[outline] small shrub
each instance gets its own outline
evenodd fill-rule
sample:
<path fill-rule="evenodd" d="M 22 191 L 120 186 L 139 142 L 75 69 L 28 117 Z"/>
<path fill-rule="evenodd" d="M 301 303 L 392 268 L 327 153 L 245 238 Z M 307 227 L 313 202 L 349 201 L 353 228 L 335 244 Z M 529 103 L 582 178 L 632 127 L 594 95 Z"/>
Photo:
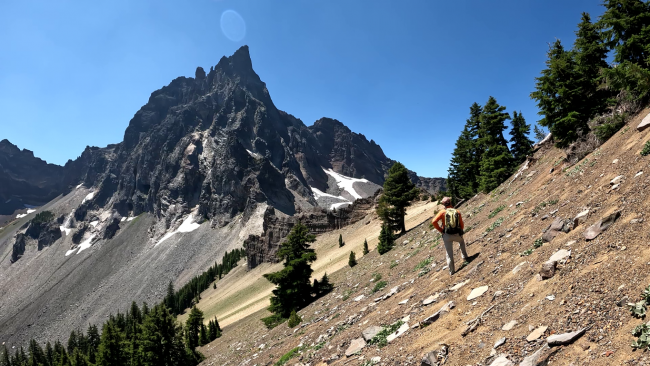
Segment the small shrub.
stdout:
<path fill-rule="evenodd" d="M 300 324 L 302 322 L 302 318 L 297 314 L 295 310 L 292 311 L 287 323 L 289 328 L 293 328 Z"/>
<path fill-rule="evenodd" d="M 502 217 L 498 219 L 490 226 L 491 227 L 486 228 L 486 232 L 490 232 L 492 231 L 501 225 L 504 220 L 504 218 Z"/>
<path fill-rule="evenodd" d="M 430 267 L 426 267 L 424 268 L 418 273 L 418 277 L 421 277 L 427 274 L 431 271 L 431 269 Z"/>
<path fill-rule="evenodd" d="M 281 366 L 285 364 L 291 359 L 295 357 L 300 352 L 301 348 L 302 347 L 296 347 L 291 350 L 282 356 L 274 365 L 275 366 Z"/>
<path fill-rule="evenodd" d="M 378 273 L 374 273 L 372 279 L 375 283 L 376 282 L 382 279 L 382 275 Z"/>
<path fill-rule="evenodd" d="M 354 291 L 352 289 L 348 289 L 346 290 L 345 290 L 342 296 L 342 300 L 344 301 L 348 300 L 351 295 Z"/>
<path fill-rule="evenodd" d="M 394 260 L 392 261 L 391 262 L 389 266 L 390 269 L 392 269 L 398 265 L 399 263 L 400 262 Z"/>
<path fill-rule="evenodd" d="M 394 246 L 395 238 L 392 231 L 385 223 L 382 227 L 379 237 L 379 241 L 377 246 L 377 250 L 380 255 L 384 254 L 391 250 Z"/>
<path fill-rule="evenodd" d="M 634 328 L 633 332 L 633 336 L 638 338 L 632 344 L 632 348 L 637 349 L 646 349 L 650 350 L 650 327 L 646 324 L 641 324 Z"/>
<path fill-rule="evenodd" d="M 643 156 L 645 156 L 650 155 L 650 141 L 646 142 L 641 152 L 639 153 Z"/>
<path fill-rule="evenodd" d="M 387 282 L 385 281 L 381 281 L 377 282 L 372 290 L 372 293 L 376 293 L 376 292 L 380 291 L 387 286 Z"/>
<path fill-rule="evenodd" d="M 326 343 L 326 341 L 323 341 L 319 343 L 314 346 L 313 349 L 314 350 L 316 351 L 321 349 L 322 348 L 323 348 Z"/>
<path fill-rule="evenodd" d="M 356 257 L 354 252 L 352 251 L 351 251 L 349 257 L 349 259 L 348 263 L 350 267 L 353 267 L 357 265 Z"/>
<path fill-rule="evenodd" d="M 539 238 L 535 240 L 533 246 L 535 249 L 541 247 L 543 244 L 543 240 L 540 238 Z"/>
<path fill-rule="evenodd" d="M 489 219 L 493 218 L 504 209 L 507 207 L 505 205 L 501 205 L 492 211 L 488 216 Z"/>
<path fill-rule="evenodd" d="M 601 142 L 605 142 L 610 138 L 623 127 L 625 126 L 625 122 L 627 115 L 624 113 L 620 114 L 616 114 L 610 118 L 607 119 L 607 122 L 597 126 L 595 126 L 595 134 Z"/>
<path fill-rule="evenodd" d="M 278 314 L 273 314 L 273 315 L 261 319 L 267 328 L 268 329 L 272 329 L 281 324 L 287 320 L 288 319 L 284 318 Z"/>
<path fill-rule="evenodd" d="M 422 270 L 424 268 L 428 266 L 432 262 L 432 258 L 427 258 L 423 260 L 415 266 L 414 271 Z"/>
<path fill-rule="evenodd" d="M 368 343 L 372 345 L 377 345 L 380 349 L 387 345 L 387 337 L 391 334 L 398 330 L 404 323 L 400 320 L 401 321 L 396 322 L 385 328 L 372 338 Z"/>
<path fill-rule="evenodd" d="M 54 215 L 52 212 L 48 211 L 43 211 L 37 214 L 36 214 L 34 218 L 32 219 L 32 223 L 47 223 L 53 220 L 54 219 Z"/>
<path fill-rule="evenodd" d="M 639 301 L 641 302 L 633 303 L 629 303 L 628 305 L 630 309 L 631 315 L 637 318 L 644 318 L 646 315 L 647 308 L 646 307 L 646 302 L 644 301 Z"/>
<path fill-rule="evenodd" d="M 533 248 L 526 250 L 519 255 L 523 256 L 528 256 L 532 254 L 533 253 L 533 249 L 531 249 Z"/>

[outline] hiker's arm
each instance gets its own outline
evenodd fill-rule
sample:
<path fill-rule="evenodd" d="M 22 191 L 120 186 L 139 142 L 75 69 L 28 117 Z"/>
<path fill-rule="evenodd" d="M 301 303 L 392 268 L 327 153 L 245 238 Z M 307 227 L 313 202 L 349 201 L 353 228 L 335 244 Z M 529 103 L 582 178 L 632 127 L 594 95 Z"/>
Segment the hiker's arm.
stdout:
<path fill-rule="evenodd" d="M 443 217 L 444 213 L 443 215 L 444 210 L 442 211 L 441 211 L 433 218 L 432 223 L 432 224 L 436 230 L 437 230 L 441 233 L 443 233 L 444 230 L 443 229 L 439 224 L 439 220 Z"/>
<path fill-rule="evenodd" d="M 459 222 L 461 230 L 464 230 L 464 224 L 461 213 L 459 212 L 458 211 Z"/>

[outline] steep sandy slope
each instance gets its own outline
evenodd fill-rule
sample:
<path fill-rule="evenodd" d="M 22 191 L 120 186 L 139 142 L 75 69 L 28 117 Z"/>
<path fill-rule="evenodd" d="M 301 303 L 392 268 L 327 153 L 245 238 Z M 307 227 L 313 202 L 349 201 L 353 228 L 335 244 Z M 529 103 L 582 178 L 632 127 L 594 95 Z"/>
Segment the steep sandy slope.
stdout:
<path fill-rule="evenodd" d="M 466 235 L 469 254 L 477 257 L 452 277 L 444 270 L 444 252 L 438 235 L 432 232 L 426 221 L 400 238 L 398 247 L 381 257 L 374 251 L 359 260 L 359 265 L 351 269 L 345 267 L 331 274 L 336 290 L 299 312 L 304 321 L 300 328 L 290 329 L 284 324 L 268 332 L 259 320 L 266 312 L 261 311 L 226 327 L 223 337 L 204 347 L 207 365 L 271 365 L 295 348 L 299 349 L 287 364 L 368 365 L 375 361 L 383 365 L 420 364 L 422 354 L 448 346 L 446 365 L 489 365 L 501 354 L 518 365 L 542 348 L 542 359 L 528 364 L 587 365 L 648 365 L 648 353 L 631 349 L 632 329 L 645 321 L 631 317 L 626 302 L 640 301 L 640 294 L 650 283 L 650 249 L 647 244 L 649 223 L 645 217 L 649 202 L 646 191 L 650 182 L 650 158 L 638 154 L 650 137 L 650 131 L 637 132 L 635 127 L 649 111 L 645 110 L 606 143 L 574 166 L 564 167 L 562 152 L 547 145 L 535 154 L 535 158 L 516 179 L 508 181 L 490 194 L 475 197 L 462 207 L 470 230 Z M 345 353 L 352 341 L 362 336 L 362 331 L 368 327 L 392 324 L 402 318 L 409 324 L 407 330 L 384 348 L 368 345 L 356 354 L 346 358 Z M 560 232 L 549 242 L 535 248 L 534 243 L 556 219 L 571 221 L 587 208 L 588 213 L 579 225 L 566 233 Z M 548 336 L 577 330 L 589 326 L 585 334 L 570 344 L 544 351 Z M 543 263 L 561 249 L 571 251 L 570 257 L 559 261 L 555 275 L 547 280 L 537 279 Z M 615 211 L 621 215 L 609 228 L 593 240 L 585 241 L 584 230 Z M 452 300 L 455 307 L 427 326 L 416 326 Z M 463 336 L 467 323 L 486 313 L 476 329 Z M 372 293 L 377 272 L 388 285 L 378 293 Z M 470 291 L 487 285 L 487 291 L 475 299 L 467 300 Z M 505 336 L 505 343 L 492 352 L 493 345 Z M 438 294 L 433 303 L 423 306 L 423 300 Z M 395 287 L 397 294 L 376 302 Z M 505 324 L 515 322 L 510 330 L 503 330 Z"/>

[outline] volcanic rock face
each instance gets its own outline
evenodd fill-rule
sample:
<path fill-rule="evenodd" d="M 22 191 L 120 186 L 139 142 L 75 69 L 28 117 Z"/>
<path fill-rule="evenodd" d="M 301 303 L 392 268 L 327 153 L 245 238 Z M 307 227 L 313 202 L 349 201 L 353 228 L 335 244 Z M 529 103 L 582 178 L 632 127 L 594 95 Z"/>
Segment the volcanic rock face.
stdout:
<path fill-rule="evenodd" d="M 8 215 L 19 209 L 23 209 L 26 205 L 41 205 L 51 200 L 63 191 L 63 167 L 48 163 L 34 156 L 32 151 L 25 149 L 21 150 L 4 138 L 0 143 L 0 215 Z"/>
<path fill-rule="evenodd" d="M 267 203 L 283 214 L 290 215 L 318 205 L 312 192 L 312 187 L 335 195 L 342 193 L 325 169 L 353 178 L 366 179 L 369 185 L 365 187 L 362 197 L 369 197 L 383 183 L 387 170 L 394 162 L 385 156 L 379 145 L 351 131 L 340 122 L 324 117 L 308 128 L 299 120 L 275 107 L 264 84 L 253 70 L 247 47 L 243 46 L 231 57 L 225 57 L 207 73 L 201 68 L 197 69 L 195 78 L 180 77 L 152 94 L 147 104 L 137 112 L 126 130 L 123 142 L 103 149 L 87 148 L 79 159 L 66 165 L 67 180 L 78 179 L 97 188 L 96 193 L 75 212 L 75 220 L 84 221 L 87 213 L 99 210 L 113 210 L 119 217 L 136 216 L 144 212 L 153 213 L 159 220 L 152 232 L 152 236 L 159 236 L 193 208 L 198 206 L 198 214 L 211 222 L 212 226 L 224 226 L 240 213 L 251 213 L 258 203 Z M 438 186 L 413 174 L 421 186 L 435 190 Z M 342 196 L 349 200 L 359 198 Z"/>

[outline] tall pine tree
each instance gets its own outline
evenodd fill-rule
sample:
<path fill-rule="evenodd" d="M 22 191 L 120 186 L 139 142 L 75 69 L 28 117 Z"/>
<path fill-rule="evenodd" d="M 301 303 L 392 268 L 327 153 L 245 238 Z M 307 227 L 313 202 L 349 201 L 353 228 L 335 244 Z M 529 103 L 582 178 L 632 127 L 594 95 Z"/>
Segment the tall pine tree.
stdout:
<path fill-rule="evenodd" d="M 522 114 L 513 111 L 513 117 L 511 121 L 512 127 L 509 133 L 511 137 L 510 141 L 511 145 L 510 146 L 515 165 L 518 165 L 524 162 L 526 158 L 532 151 L 533 143 L 528 137 L 530 133 L 530 125 L 527 124 Z"/>
<path fill-rule="evenodd" d="M 480 148 L 484 151 L 481 157 L 480 164 L 479 190 L 487 193 L 494 189 L 508 178 L 512 173 L 514 167 L 513 158 L 502 132 L 506 129 L 505 121 L 511 118 L 505 110 L 505 106 L 500 106 L 494 97 L 490 97 L 484 107 L 480 119 L 479 140 Z"/>
<path fill-rule="evenodd" d="M 639 99 L 646 99 L 650 90 L 650 5 L 647 1 L 635 0 L 606 0 L 602 3 L 606 9 L 598 22 L 598 26 L 603 30 L 602 34 L 607 46 L 614 51 L 614 62 L 618 65 L 613 68 L 605 69 L 604 75 L 609 89 L 613 91 L 626 90 Z"/>
<path fill-rule="evenodd" d="M 581 103 L 576 103 L 575 108 L 581 117 L 587 120 L 606 111 L 611 92 L 601 87 L 603 71 L 607 70 L 609 66 L 607 62 L 608 49 L 598 29 L 598 25 L 591 22 L 590 14 L 586 13 L 582 13 L 581 23 L 579 23 L 573 50 L 575 56 L 576 80 L 577 88 L 582 96 Z"/>
<path fill-rule="evenodd" d="M 451 195 L 458 198 L 470 198 L 478 192 L 478 178 L 480 174 L 480 159 L 482 152 L 478 143 L 478 136 L 482 107 L 475 102 L 470 108 L 470 117 L 466 122 L 464 129 L 456 142 L 456 146 L 453 152 L 448 173 L 448 184 Z"/>
<path fill-rule="evenodd" d="M 411 202 L 419 195 L 418 190 L 409 178 L 407 170 L 403 164 L 397 162 L 388 170 L 388 176 L 385 181 L 383 187 L 383 193 L 380 198 L 377 210 L 377 214 L 382 220 L 391 230 L 405 232 L 406 230 L 405 223 L 406 207 L 410 206 Z"/>
<path fill-rule="evenodd" d="M 281 244 L 277 254 L 278 258 L 284 261 L 284 268 L 277 272 L 265 274 L 264 277 L 276 286 L 271 297 L 269 311 L 284 318 L 288 318 L 292 310 L 298 310 L 309 304 L 312 299 L 311 295 L 313 291 L 310 280 L 313 271 L 311 265 L 317 258 L 314 250 L 308 246 L 316 240 L 314 235 L 309 233 L 308 228 L 299 221 L 292 229 L 285 242 Z"/>
<path fill-rule="evenodd" d="M 573 52 L 565 50 L 560 41 L 556 40 L 547 53 L 546 69 L 542 70 L 542 75 L 536 78 L 536 90 L 531 93 L 531 98 L 537 101 L 540 115 L 544 116 L 537 124 L 549 128 L 555 140 L 558 147 L 565 147 L 577 140 L 580 135 L 589 132 L 588 118 L 581 114 L 577 106 L 584 101 L 578 81 L 579 77 Z"/>

